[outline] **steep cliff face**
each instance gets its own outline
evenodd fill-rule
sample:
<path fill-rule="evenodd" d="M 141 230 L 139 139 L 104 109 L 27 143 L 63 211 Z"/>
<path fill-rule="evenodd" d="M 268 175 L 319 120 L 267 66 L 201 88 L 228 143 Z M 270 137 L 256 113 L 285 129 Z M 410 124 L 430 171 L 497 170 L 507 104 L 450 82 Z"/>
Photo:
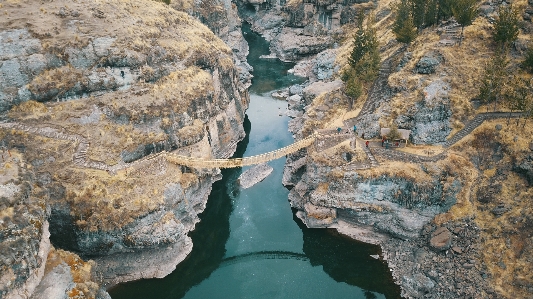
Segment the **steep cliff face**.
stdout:
<path fill-rule="evenodd" d="M 291 1 L 246 1 L 238 1 L 244 19 L 251 24 L 254 30 L 261 33 L 271 42 L 270 49 L 272 54 L 284 61 L 296 61 L 313 56 L 336 45 L 343 33 L 343 25 L 354 22 L 357 11 L 366 10 L 374 6 L 370 1 L 301 1 L 297 0 Z"/>
<path fill-rule="evenodd" d="M 18 150 L 8 151 L 4 148 L 0 153 L 1 157 L 0 182 L 0 294 L 1 298 L 24 298 L 25 294 L 33 292 L 43 276 L 47 256 L 50 246 L 47 217 L 49 212 L 41 188 L 35 185 L 35 177 L 30 166 Z"/>
<path fill-rule="evenodd" d="M 174 0 L 169 4 L 176 10 L 185 12 L 201 21 L 205 25 L 229 46 L 232 50 L 235 59 L 235 64 L 239 72 L 239 76 L 242 83 L 247 87 L 251 84 L 251 73 L 252 67 L 248 64 L 246 60 L 249 50 L 248 44 L 244 38 L 241 29 L 242 21 L 238 14 L 237 7 L 231 0 L 204 0 L 200 1 Z"/>
<path fill-rule="evenodd" d="M 301 166 L 306 170 L 291 192 L 290 198 L 292 205 L 302 211 L 298 214 L 310 226 L 320 226 L 319 218 L 317 213 L 310 213 L 310 207 L 317 206 L 333 209 L 336 216 L 323 225 L 330 226 L 338 219 L 366 227 L 370 227 L 378 233 L 392 236 L 402 239 L 415 239 L 419 237 L 423 226 L 430 222 L 436 215 L 447 212 L 457 201 L 459 194 L 464 187 L 462 180 L 464 176 L 447 166 L 453 158 L 449 157 L 440 162 L 434 164 L 420 165 L 406 163 L 400 164 L 389 163 L 385 166 L 369 169 L 351 170 L 341 167 L 330 167 L 308 155 L 307 164 Z"/>
<path fill-rule="evenodd" d="M 191 251 L 192 244 L 187 234 L 199 220 L 197 215 L 203 211 L 212 183 L 220 177 L 218 170 L 198 170 L 171 164 L 161 156 L 151 155 L 163 151 L 174 151 L 180 154 L 202 158 L 223 158 L 231 156 L 237 144 L 245 135 L 242 124 L 248 103 L 247 87 L 251 78 L 231 49 L 205 26 L 188 15 L 162 3 L 153 1 L 108 1 L 104 3 L 53 1 L 36 5 L 28 0 L 15 3 L 3 3 L 0 7 L 1 13 L 6 16 L 0 23 L 0 85 L 0 108 L 5 122 L 0 125 L 1 146 L 7 150 L 17 149 L 33 172 L 43 200 L 42 209 L 49 210 L 51 240 L 56 246 L 75 251 L 85 257 L 94 257 L 97 262 L 91 271 L 105 283 L 112 284 L 131 279 L 166 276 Z M 159 259 L 151 258 L 155 252 Z"/>

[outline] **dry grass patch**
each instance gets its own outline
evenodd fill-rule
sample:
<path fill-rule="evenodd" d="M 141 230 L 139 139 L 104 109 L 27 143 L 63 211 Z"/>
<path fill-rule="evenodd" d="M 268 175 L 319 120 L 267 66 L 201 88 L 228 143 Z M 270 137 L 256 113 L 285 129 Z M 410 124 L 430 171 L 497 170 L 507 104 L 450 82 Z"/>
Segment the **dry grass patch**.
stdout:
<path fill-rule="evenodd" d="M 414 154 L 422 156 L 432 156 L 437 155 L 443 152 L 444 148 L 442 146 L 424 145 L 420 145 L 410 144 L 406 147 L 399 148 L 396 150 L 412 154 Z"/>
<path fill-rule="evenodd" d="M 68 294 L 70 298 L 84 299 L 95 298 L 97 292 L 99 288 L 99 285 L 93 281 L 91 270 L 95 263 L 91 259 L 87 262 L 83 261 L 79 256 L 73 253 L 59 249 L 52 248 L 48 254 L 47 260 L 45 268 L 45 273 L 48 273 L 61 263 L 65 263 L 70 267 L 70 271 L 75 285 L 73 289 L 69 290 Z"/>
<path fill-rule="evenodd" d="M 388 161 L 380 164 L 381 166 L 369 168 L 371 169 L 360 170 L 359 173 L 363 178 L 367 179 L 371 178 L 388 177 L 394 177 L 401 178 L 412 181 L 418 183 L 428 183 L 433 181 L 433 178 L 426 172 L 417 164 L 413 163 L 408 163 L 392 161 Z"/>
<path fill-rule="evenodd" d="M 520 287 L 533 282 L 533 265 L 531 261 L 533 254 L 533 217 L 533 208 L 531 201 L 533 191 L 520 176 L 510 172 L 501 184 L 502 187 L 500 193 L 494 195 L 494 202 L 489 204 L 478 212 L 476 222 L 482 229 L 483 251 L 483 260 L 491 275 L 493 284 L 497 292 L 507 298 L 527 298 L 530 294 L 525 287 Z M 500 217 L 496 217 L 489 211 L 501 203 L 510 209 Z"/>
<path fill-rule="evenodd" d="M 345 141 L 325 150 L 318 152 L 314 150 L 309 150 L 309 156 L 312 160 L 315 163 L 332 167 L 335 167 L 355 162 L 363 162 L 367 160 L 367 156 L 360 147 L 355 149 L 350 146 L 350 140 Z M 343 154 L 349 154 L 352 160 L 348 161 L 343 158 Z"/>
<path fill-rule="evenodd" d="M 438 215 L 434 218 L 434 222 L 439 225 L 449 221 L 460 219 L 473 215 L 475 211 L 473 203 L 473 196 L 477 187 L 478 172 L 474 165 L 464 157 L 454 152 L 450 152 L 446 159 L 438 161 L 437 164 L 440 168 L 445 170 L 448 175 L 447 181 L 445 184 L 445 190 L 450 187 L 455 179 L 459 179 L 461 183 L 461 189 L 456 197 L 457 202 L 448 212 Z"/>

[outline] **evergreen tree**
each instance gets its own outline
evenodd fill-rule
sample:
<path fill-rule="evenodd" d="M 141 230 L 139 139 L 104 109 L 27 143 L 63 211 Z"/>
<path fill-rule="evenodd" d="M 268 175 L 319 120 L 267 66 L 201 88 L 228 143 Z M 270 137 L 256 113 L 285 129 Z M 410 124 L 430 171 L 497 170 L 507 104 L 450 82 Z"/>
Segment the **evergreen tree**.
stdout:
<path fill-rule="evenodd" d="M 439 3 L 437 3 L 438 8 L 437 15 L 437 21 L 449 19 L 453 14 L 452 9 L 453 0 L 435 0 Z"/>
<path fill-rule="evenodd" d="M 362 10 L 358 13 L 357 20 L 357 28 L 354 37 L 353 47 L 349 59 L 349 63 L 351 67 L 355 67 L 356 64 L 361 60 L 368 50 L 368 40 L 367 33 L 363 27 L 364 17 L 364 11 Z"/>
<path fill-rule="evenodd" d="M 496 52 L 495 54 L 487 64 L 485 68 L 484 74 L 482 78 L 478 96 L 486 105 L 493 103 L 494 105 L 494 111 L 497 103 L 502 95 L 502 90 L 504 86 L 507 73 L 506 72 L 507 61 L 505 57 L 505 53 L 500 52 Z"/>
<path fill-rule="evenodd" d="M 458 23 L 461 25 L 461 32 L 460 45 L 462 41 L 464 34 L 464 27 L 471 25 L 473 21 L 478 14 L 477 0 L 455 0 L 452 4 L 451 8 L 453 15 Z"/>
<path fill-rule="evenodd" d="M 436 24 L 438 20 L 438 0 L 428 0 L 427 6 L 426 7 L 425 26 L 430 27 L 428 26 L 432 26 Z"/>
<path fill-rule="evenodd" d="M 345 82 L 346 86 L 345 94 L 355 100 L 359 98 L 361 96 L 363 89 L 362 82 L 355 76 L 349 76 L 348 80 Z"/>
<path fill-rule="evenodd" d="M 373 81 L 379 69 L 380 58 L 379 53 L 379 44 L 377 38 L 375 29 L 373 28 L 374 20 L 373 14 L 369 16 L 366 27 L 363 27 L 364 18 L 364 14 L 362 11 L 358 17 L 358 26 L 354 38 L 353 48 L 349 58 L 349 63 L 354 72 L 355 75 L 364 81 Z"/>
<path fill-rule="evenodd" d="M 504 91 L 502 95 L 505 105 L 510 110 L 508 119 L 506 124 L 509 124 L 510 120 L 511 113 L 515 111 L 523 111 L 527 109 L 528 103 L 528 96 L 530 92 L 528 86 L 528 82 L 522 78 L 516 76 L 505 86 Z M 519 121 L 519 117 L 517 120 L 517 126 Z"/>
<path fill-rule="evenodd" d="M 374 81 L 377 77 L 378 72 L 380 64 L 379 43 L 377 37 L 376 30 L 373 28 L 374 24 L 374 15 L 371 14 L 367 19 L 367 24 L 365 29 L 366 45 L 366 49 L 365 53 L 362 58 L 357 65 L 354 66 L 354 69 L 359 78 L 365 82 L 369 82 Z"/>
<path fill-rule="evenodd" d="M 410 0 L 411 12 L 412 17 L 413 15 L 413 22 L 415 27 L 419 29 L 423 28 L 425 24 L 426 10 L 427 2 L 431 2 L 427 0 Z"/>
<path fill-rule="evenodd" d="M 496 43 L 502 47 L 502 50 L 507 47 L 513 42 L 517 39 L 519 32 L 519 15 L 518 10 L 512 8 L 512 4 L 508 6 L 500 6 L 498 10 L 498 17 L 494 25 L 493 37 Z"/>
<path fill-rule="evenodd" d="M 379 44 L 377 38 L 375 29 L 373 28 L 374 22 L 374 16 L 370 15 L 368 18 L 366 27 L 363 26 L 365 17 L 363 12 L 361 11 L 358 16 L 358 25 L 355 33 L 352 51 L 348 60 L 350 67 L 347 71 L 344 72 L 342 78 L 346 85 L 346 94 L 353 99 L 357 99 L 362 94 L 364 82 L 372 82 L 377 76 L 380 62 L 379 49 Z"/>
<path fill-rule="evenodd" d="M 395 6 L 396 18 L 393 25 L 392 31 L 395 35 L 397 40 L 400 42 L 408 44 L 416 38 L 417 33 L 414 21 L 412 14 L 411 8 L 407 0 L 402 0 Z"/>

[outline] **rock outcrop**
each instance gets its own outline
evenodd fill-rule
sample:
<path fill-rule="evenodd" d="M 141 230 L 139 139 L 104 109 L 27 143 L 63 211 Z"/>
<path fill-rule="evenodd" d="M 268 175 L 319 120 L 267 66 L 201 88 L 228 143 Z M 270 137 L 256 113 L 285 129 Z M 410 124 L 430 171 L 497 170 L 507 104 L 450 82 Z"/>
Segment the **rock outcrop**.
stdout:
<path fill-rule="evenodd" d="M 450 101 L 448 95 L 449 85 L 441 80 L 437 80 L 428 85 L 424 90 L 424 98 L 416 103 L 407 113 L 403 114 L 395 120 L 399 128 L 404 129 L 412 130 L 411 141 L 416 144 L 437 144 L 445 142 L 447 137 L 451 131 L 451 121 L 452 113 Z"/>
<path fill-rule="evenodd" d="M 43 277 L 48 253 L 50 247 L 48 218 L 49 210 L 46 205 L 41 189 L 35 186 L 35 176 L 27 162 L 18 150 L 8 150 L 4 148 L 1 153 L 0 170 L 0 274 L 0 297 L 5 298 L 26 298 L 27 294 L 31 294 Z"/>
<path fill-rule="evenodd" d="M 252 167 L 241 174 L 238 179 L 241 186 L 246 189 L 260 182 L 266 178 L 274 170 L 271 166 L 265 163 L 264 164 L 260 164 Z"/>
<path fill-rule="evenodd" d="M 354 22 L 357 11 L 366 10 L 374 6 L 368 1 L 336 1 L 316 2 L 294 1 L 251 1 L 245 0 L 238 2 L 244 19 L 251 24 L 253 29 L 263 35 L 267 40 L 271 41 L 270 49 L 272 54 L 284 61 L 298 61 L 305 58 L 312 57 L 335 46 L 339 40 L 335 37 L 342 35 L 342 25 Z M 328 72 L 317 70 L 323 80 L 328 76 Z"/>
<path fill-rule="evenodd" d="M 68 2 L 59 0 L 36 6 L 30 1 L 1 4 L 6 17 L 0 21 L 0 110 L 7 123 L 0 126 L 0 141 L 5 159 L 16 152 L 35 176 L 28 184 L 36 187 L 39 209 L 34 211 L 34 201 L 11 207 L 22 191 L 25 202 L 30 199 L 31 188 L 20 189 L 21 179 L 3 184 L 8 201 L 0 212 L 12 214 L 22 208 L 32 210 L 23 215 L 36 215 L 27 227 L 36 227 L 20 236 L 37 244 L 25 246 L 31 261 L 20 260 L 25 254 L 4 257 L 0 277 L 7 287 L 1 290 L 7 296 L 24 293 L 30 295 L 41 279 L 48 250 L 39 241 L 48 242 L 46 217 L 49 219 L 52 244 L 59 248 L 75 251 L 83 258 L 90 256 L 95 262 L 90 271 L 106 286 L 133 279 L 166 276 L 190 253 L 193 244 L 187 235 L 199 220 L 198 215 L 203 211 L 212 183 L 220 178 L 219 170 L 197 170 L 172 164 L 154 154 L 163 151 L 175 151 L 179 154 L 205 158 L 225 158 L 231 156 L 245 134 L 242 124 L 248 103 L 249 68 L 245 61 L 248 48 L 237 33 L 239 26 L 226 22 L 217 33 L 233 46 L 234 51 L 206 27 L 187 14 L 162 3 L 153 1 Z M 50 270 L 52 277 L 70 278 L 63 265 Z M 48 289 L 46 279 L 35 298 L 44 298 Z M 7 231 L 18 228 L 6 223 Z M 64 282 L 65 290 L 71 287 L 71 282 Z M 234 7 L 225 13 L 236 13 Z M 35 257 L 40 249 L 43 256 Z"/>

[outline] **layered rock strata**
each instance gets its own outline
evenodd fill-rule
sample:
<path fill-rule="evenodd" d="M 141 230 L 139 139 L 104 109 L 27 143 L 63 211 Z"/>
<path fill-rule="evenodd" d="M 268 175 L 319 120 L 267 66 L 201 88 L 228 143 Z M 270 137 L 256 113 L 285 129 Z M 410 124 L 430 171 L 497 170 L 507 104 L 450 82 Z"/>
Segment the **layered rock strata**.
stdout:
<path fill-rule="evenodd" d="M 238 35 L 233 40 L 242 51 L 236 54 L 206 27 L 187 14 L 155 1 L 109 1 L 104 3 L 52 1 L 37 6 L 27 0 L 17 3 L 3 3 L 0 36 L 0 107 L 5 123 L 0 126 L 0 142 L 5 158 L 16 151 L 34 175 L 31 184 L 38 187 L 41 228 L 34 237 L 23 233 L 23 238 L 47 242 L 45 218 L 49 219 L 52 244 L 58 247 L 76 252 L 81 256 L 96 261 L 89 271 L 105 286 L 134 279 L 166 276 L 190 251 L 193 245 L 187 235 L 199 220 L 198 215 L 203 211 L 212 183 L 220 178 L 219 170 L 192 169 L 169 163 L 152 155 L 162 151 L 175 151 L 179 154 L 202 158 L 225 158 L 231 156 L 245 134 L 242 125 L 248 102 L 247 87 L 250 83 L 249 69 L 243 61 L 247 50 Z M 40 279 L 48 251 L 44 246 L 32 246 L 29 255 L 34 256 L 42 248 L 41 261 L 26 262 L 27 274 L 2 271 L 1 276 L 6 281 L 16 281 L 3 290 L 4 294 L 31 294 Z M 20 190 L 6 182 L 8 203 L 14 201 Z M 17 259 L 5 258 L 3 269 L 19 269 Z M 2 205 L 2 213 L 11 213 L 12 207 Z M 228 32 L 225 36 L 229 42 L 235 34 Z M 51 273 L 67 273 L 57 267 Z M 44 292 L 47 288 L 45 280 L 39 289 Z M 4 163 L 2 172 L 12 169 Z M 29 277 L 38 273 L 33 283 Z M 154 253 L 161 259 L 153 259 Z"/>
<path fill-rule="evenodd" d="M 238 2 L 243 18 L 252 25 L 253 30 L 260 33 L 271 42 L 270 48 L 272 55 L 277 57 L 283 61 L 296 61 L 316 55 L 325 50 L 332 48 L 337 44 L 338 38 L 343 32 L 342 25 L 354 22 L 357 11 L 366 10 L 374 6 L 370 1 L 328 1 L 324 2 L 316 1 L 250 1 L 246 0 Z"/>

